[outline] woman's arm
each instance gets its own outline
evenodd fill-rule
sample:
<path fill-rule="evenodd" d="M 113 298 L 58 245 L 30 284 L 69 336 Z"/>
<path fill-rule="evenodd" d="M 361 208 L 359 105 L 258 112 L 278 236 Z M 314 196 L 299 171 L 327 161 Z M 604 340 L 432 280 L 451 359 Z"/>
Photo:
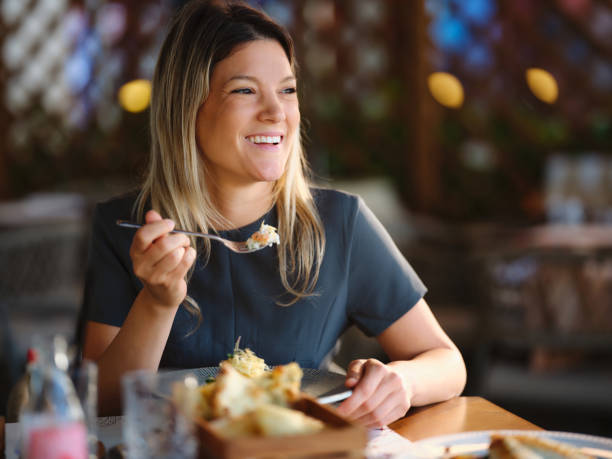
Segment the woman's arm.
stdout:
<path fill-rule="evenodd" d="M 129 371 L 137 369 L 148 369 L 157 370 L 173 321 L 176 309 L 154 307 L 146 298 L 144 290 L 137 296 L 124 323 L 121 328 L 90 321 L 87 324 L 83 355 L 86 358 L 96 361 L 98 365 L 99 409 L 99 416 L 121 414 L 121 393 L 120 380 L 122 375 Z"/>
<path fill-rule="evenodd" d="M 120 378 L 125 372 L 136 369 L 157 369 L 171 329 L 176 312 L 186 293 L 185 275 L 195 258 L 195 250 L 189 247 L 189 241 L 184 235 L 168 233 L 173 227 L 173 223 L 162 219 L 156 212 L 150 211 L 146 216 L 147 224 L 136 232 L 130 251 L 134 272 L 143 283 L 143 288 L 137 296 L 121 328 L 90 321 L 87 325 L 83 353 L 84 358 L 95 360 L 99 368 L 99 414 L 120 414 L 121 398 Z"/>
<path fill-rule="evenodd" d="M 425 300 L 421 299 L 417 304 L 379 335 L 378 340 L 392 362 L 386 365 L 374 359 L 354 361 L 349 365 L 346 384 L 350 387 L 354 387 L 353 394 L 338 407 L 340 413 L 370 427 L 381 427 L 405 415 L 410 406 L 418 406 L 449 399 L 460 394 L 465 386 L 466 372 L 462 356 L 454 344 L 444 332 L 433 315 Z"/>

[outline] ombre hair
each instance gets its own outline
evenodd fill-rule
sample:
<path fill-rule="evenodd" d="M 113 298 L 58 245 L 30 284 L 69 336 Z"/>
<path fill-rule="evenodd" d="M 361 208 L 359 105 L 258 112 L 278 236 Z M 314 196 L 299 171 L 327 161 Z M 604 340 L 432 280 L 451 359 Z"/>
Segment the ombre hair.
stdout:
<path fill-rule="evenodd" d="M 176 226 L 191 231 L 213 232 L 227 224 L 227 220 L 221 215 L 209 191 L 206 164 L 196 144 L 196 118 L 199 109 L 208 97 L 211 77 L 217 63 L 229 56 L 239 45 L 260 39 L 273 39 L 283 47 L 294 74 L 297 70 L 293 42 L 286 31 L 263 13 L 241 2 L 195 0 L 186 4 L 174 19 L 161 49 L 153 77 L 150 117 L 151 146 L 148 170 L 134 208 L 137 220 L 142 220 L 147 208 L 157 209 L 164 217 L 175 221 Z M 277 246 L 281 281 L 288 294 L 287 301 L 276 301 L 282 305 L 290 305 L 307 296 L 312 295 L 318 278 L 325 246 L 324 230 L 310 190 L 309 171 L 298 131 L 289 154 L 284 173 L 273 185 L 273 198 L 278 214 L 278 231 L 281 243 Z M 210 254 L 210 242 L 206 239 L 191 242 L 208 261 Z M 189 295 L 185 300 L 185 307 L 202 319 L 199 307 Z M 193 269 L 187 275 L 187 281 L 191 276 Z"/>

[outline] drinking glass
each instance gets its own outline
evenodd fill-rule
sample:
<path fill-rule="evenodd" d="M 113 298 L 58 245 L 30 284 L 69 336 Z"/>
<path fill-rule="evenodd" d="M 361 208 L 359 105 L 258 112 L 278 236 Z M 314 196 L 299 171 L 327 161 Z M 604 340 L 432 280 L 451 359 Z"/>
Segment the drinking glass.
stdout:
<path fill-rule="evenodd" d="M 136 459 L 156 457 L 165 459 L 184 458 L 195 458 L 198 451 L 194 425 L 191 414 L 185 407 L 194 406 L 193 399 L 188 395 L 197 393 L 197 381 L 195 376 L 181 372 L 179 376 L 174 372 L 158 373 L 148 370 L 138 370 L 126 374 L 122 379 L 123 401 L 123 435 L 129 459 Z"/>
<path fill-rule="evenodd" d="M 81 404 L 82 409 L 87 430 L 87 438 L 89 457 L 97 457 L 98 450 L 97 431 L 97 423 L 98 375 L 98 368 L 95 362 L 88 360 L 83 360 L 79 366 L 69 367 L 69 373 L 75 388 L 76 394 Z"/>

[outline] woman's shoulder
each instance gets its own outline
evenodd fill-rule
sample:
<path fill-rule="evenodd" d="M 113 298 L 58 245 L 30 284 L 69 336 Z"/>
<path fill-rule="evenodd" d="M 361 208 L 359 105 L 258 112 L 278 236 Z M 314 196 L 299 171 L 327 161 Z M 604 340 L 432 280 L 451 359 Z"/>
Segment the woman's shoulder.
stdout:
<path fill-rule="evenodd" d="M 118 253 L 125 263 L 128 263 L 128 255 L 129 249 L 133 235 L 133 231 L 128 231 L 115 224 L 117 220 L 133 220 L 133 208 L 138 195 L 138 191 L 131 191 L 107 199 L 99 202 L 95 206 L 91 220 L 92 230 L 91 237 L 96 250 L 107 250 L 110 246 L 114 252 Z"/>
<path fill-rule="evenodd" d="M 320 212 L 329 210 L 334 212 L 343 211 L 349 214 L 355 212 L 359 205 L 360 197 L 357 195 L 344 191 L 335 189 L 319 187 L 312 187 L 311 190 L 315 202 L 319 211 Z"/>
<path fill-rule="evenodd" d="M 311 188 L 313 196 L 320 217 L 328 233 L 338 233 L 351 232 L 354 227 L 359 213 L 362 200 L 359 196 L 351 193 L 335 189 L 323 188 Z"/>
<path fill-rule="evenodd" d="M 96 205 L 96 209 L 101 212 L 107 215 L 118 215 L 117 219 L 123 216 L 129 217 L 138 197 L 139 190 L 131 190 L 124 193 L 110 197 L 100 201 Z"/>
<path fill-rule="evenodd" d="M 133 215 L 134 205 L 138 196 L 139 192 L 138 190 L 131 190 L 122 194 L 111 197 L 97 203 L 95 207 L 95 213 L 96 217 L 106 220 L 113 220 L 122 219 L 127 220 L 132 219 Z"/>

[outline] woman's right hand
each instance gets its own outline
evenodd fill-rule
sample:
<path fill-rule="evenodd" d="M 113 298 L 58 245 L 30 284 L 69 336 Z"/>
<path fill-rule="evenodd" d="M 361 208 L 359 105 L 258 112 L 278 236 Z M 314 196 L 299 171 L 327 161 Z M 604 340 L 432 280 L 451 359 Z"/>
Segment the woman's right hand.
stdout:
<path fill-rule="evenodd" d="M 155 210 L 149 210 L 145 216 L 145 224 L 136 232 L 130 248 L 130 256 L 132 260 L 134 273 L 143 283 L 143 292 L 149 295 L 151 300 L 156 304 L 167 307 L 178 307 L 184 299 L 187 293 L 187 287 L 184 277 L 196 258 L 196 251 L 190 244 L 189 238 L 182 234 L 170 234 L 175 225 L 172 220 L 164 219 Z"/>

